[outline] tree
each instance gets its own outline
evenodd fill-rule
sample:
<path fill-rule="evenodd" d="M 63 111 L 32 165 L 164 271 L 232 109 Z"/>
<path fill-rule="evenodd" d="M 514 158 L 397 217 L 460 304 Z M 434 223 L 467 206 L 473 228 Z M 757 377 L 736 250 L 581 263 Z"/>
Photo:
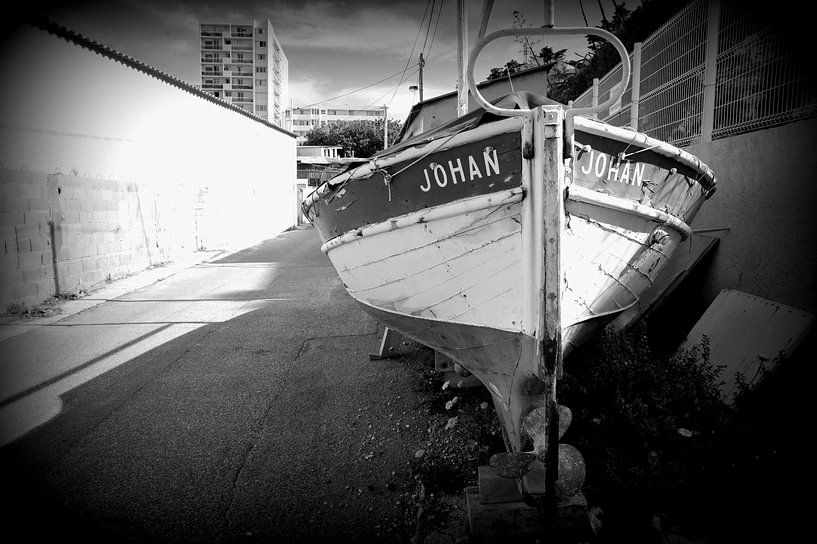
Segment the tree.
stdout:
<path fill-rule="evenodd" d="M 492 68 L 488 77 L 488 80 L 500 79 L 508 76 L 508 74 L 513 74 L 525 68 L 524 66 L 514 59 L 509 60 L 505 66 Z"/>
<path fill-rule="evenodd" d="M 689 0 L 643 0 L 640 5 L 630 12 L 623 3 L 613 2 L 614 8 L 611 18 L 604 17 L 599 27 L 612 33 L 619 38 L 627 49 L 631 51 L 635 42 L 642 41 L 657 29 L 686 4 Z M 553 84 L 549 91 L 549 97 L 565 104 L 581 95 L 584 91 L 591 87 L 594 78 L 601 78 L 621 60 L 613 46 L 602 39 L 592 36 L 587 36 L 589 50 L 586 56 L 577 62 L 571 61 L 566 63 L 575 66 L 576 70 Z M 543 54 L 554 61 L 563 60 L 565 50 L 554 51 L 548 47 L 544 47 L 536 57 L 541 58 Z M 507 76 L 508 71 L 502 67 L 492 69 L 488 79 Z"/>
<path fill-rule="evenodd" d="M 560 61 L 564 61 L 565 54 L 568 49 L 562 49 L 555 51 L 549 46 L 544 46 L 539 52 L 536 56 L 542 61 L 542 65 L 547 66 L 552 65 Z"/>
<path fill-rule="evenodd" d="M 375 121 L 353 121 L 341 122 L 315 127 L 306 136 L 306 145 L 323 145 L 342 146 L 345 156 L 352 157 L 367 158 L 383 149 L 383 119 Z M 403 123 L 389 119 L 388 130 L 389 144 L 392 145 L 400 132 Z"/>

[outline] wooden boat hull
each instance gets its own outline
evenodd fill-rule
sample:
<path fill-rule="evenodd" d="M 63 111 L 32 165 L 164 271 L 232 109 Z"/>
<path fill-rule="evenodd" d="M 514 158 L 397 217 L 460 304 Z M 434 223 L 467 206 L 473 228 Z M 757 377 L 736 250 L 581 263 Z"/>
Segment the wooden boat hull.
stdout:
<path fill-rule="evenodd" d="M 543 106 L 533 118 L 513 118 L 485 123 L 465 121 L 379 157 L 317 190 L 304 204 L 306 214 L 321 233 L 326 251 L 349 292 L 377 321 L 452 358 L 479 378 L 492 394 L 510 452 L 529 451 L 535 438 L 525 431 L 524 418 L 541 405 L 548 379 L 541 363 L 547 346 L 543 317 L 547 307 L 556 308 L 558 350 L 564 355 L 588 338 L 595 330 L 635 304 L 689 233 L 688 225 L 716 184 L 708 167 L 680 150 L 641 135 L 580 118 L 566 121 L 562 108 Z"/>

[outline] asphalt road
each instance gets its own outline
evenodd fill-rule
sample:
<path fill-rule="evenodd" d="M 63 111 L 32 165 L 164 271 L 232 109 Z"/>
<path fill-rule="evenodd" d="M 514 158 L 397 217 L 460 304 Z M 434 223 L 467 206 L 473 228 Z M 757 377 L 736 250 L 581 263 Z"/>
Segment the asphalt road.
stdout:
<path fill-rule="evenodd" d="M 41 424 L 0 449 L 5 505 L 2 510 L 4 536 L 16 534 L 28 541 L 49 539 L 116 542 L 364 542 L 405 541 L 412 535 L 409 460 L 426 435 L 417 370 L 395 361 L 370 361 L 368 355 L 377 351 L 382 330 L 349 298 L 328 259 L 320 252 L 318 235 L 309 228 L 284 233 L 255 247 L 184 270 L 158 282 L 0 341 L 5 371 L 0 410 L 34 399 L 47 406 Z"/>

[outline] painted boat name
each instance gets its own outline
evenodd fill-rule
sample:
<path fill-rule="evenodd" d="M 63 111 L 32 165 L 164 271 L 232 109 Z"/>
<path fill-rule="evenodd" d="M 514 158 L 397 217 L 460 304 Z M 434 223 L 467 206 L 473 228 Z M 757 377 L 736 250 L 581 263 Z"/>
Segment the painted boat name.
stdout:
<path fill-rule="evenodd" d="M 596 178 L 622 183 L 639 187 L 642 185 L 646 167 L 645 163 L 632 162 L 625 160 L 592 150 L 588 152 L 589 158 L 587 161 L 576 161 L 581 163 L 579 169 L 582 174 L 589 175 L 593 174 Z"/>
<path fill-rule="evenodd" d="M 483 170 L 478 161 L 472 154 L 467 156 L 467 165 L 463 163 L 462 157 L 447 161 L 447 166 L 432 162 L 423 171 L 425 183 L 420 185 L 420 189 L 424 192 L 429 192 L 435 184 L 441 188 L 448 186 L 450 180 L 453 185 L 464 182 L 500 174 L 500 165 L 496 149 L 488 145 L 483 152 Z"/>

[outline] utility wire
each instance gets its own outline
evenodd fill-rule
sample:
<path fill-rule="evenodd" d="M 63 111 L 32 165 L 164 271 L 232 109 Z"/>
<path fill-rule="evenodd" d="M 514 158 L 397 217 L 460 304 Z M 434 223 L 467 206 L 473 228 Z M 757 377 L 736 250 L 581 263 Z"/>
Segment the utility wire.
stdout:
<path fill-rule="evenodd" d="M 586 27 L 588 27 L 589 26 L 586 15 L 583 5 L 582 0 L 578 0 L 582 14 L 584 20 L 585 26 Z"/>
<path fill-rule="evenodd" d="M 431 4 L 431 0 L 427 0 L 426 7 L 420 22 L 415 40 L 410 53 L 407 59 L 406 65 L 403 71 L 403 76 L 398 84 L 395 88 L 391 98 L 388 103 L 389 105 L 393 100 L 400 85 L 406 80 L 405 73 L 408 68 L 412 58 L 413 58 L 415 49 L 427 15 L 429 11 L 429 7 Z M 432 12 L 429 16 L 429 29 L 430 27 L 430 21 L 433 14 L 433 5 L 432 7 Z M 426 33 L 426 40 L 428 36 L 428 30 Z M 433 2 L 436 3 L 436 0 Z"/>
<path fill-rule="evenodd" d="M 395 89 L 390 89 L 385 93 L 379 97 L 363 108 L 363 110 L 377 103 L 389 94 L 394 92 L 395 94 L 397 89 L 408 79 L 418 72 L 419 72 L 419 66 L 417 69 L 406 75 L 404 75 L 398 83 L 394 88 Z M 394 97 L 393 95 L 392 98 L 388 103 L 390 104 Z"/>
<path fill-rule="evenodd" d="M 430 56 L 430 55 L 437 32 L 438 27 L 441 13 L 444 6 L 445 0 L 441 0 L 441 4 L 437 14 L 434 31 L 432 37 L 426 56 L 426 61 Z"/>
<path fill-rule="evenodd" d="M 317 102 L 304 106 L 300 106 L 295 109 L 304 109 L 327 102 L 333 101 L 366 89 L 383 82 L 393 78 L 401 74 L 401 72 L 397 72 L 385 78 L 360 88 L 346 93 L 341 95 Z"/>
<path fill-rule="evenodd" d="M 421 51 L 425 52 L 429 37 L 431 33 L 431 26 L 434 12 L 436 4 L 436 0 L 432 0 L 431 12 L 429 16 L 423 46 Z"/>
<path fill-rule="evenodd" d="M 418 31 L 415 40 L 403 71 L 403 76 L 405 76 L 405 73 L 408 68 L 411 61 L 413 57 L 416 46 L 425 21 L 426 14 L 428 13 L 429 7 L 431 0 L 427 0 L 426 7 L 418 27 Z M 401 82 L 403 81 L 401 78 Z"/>

